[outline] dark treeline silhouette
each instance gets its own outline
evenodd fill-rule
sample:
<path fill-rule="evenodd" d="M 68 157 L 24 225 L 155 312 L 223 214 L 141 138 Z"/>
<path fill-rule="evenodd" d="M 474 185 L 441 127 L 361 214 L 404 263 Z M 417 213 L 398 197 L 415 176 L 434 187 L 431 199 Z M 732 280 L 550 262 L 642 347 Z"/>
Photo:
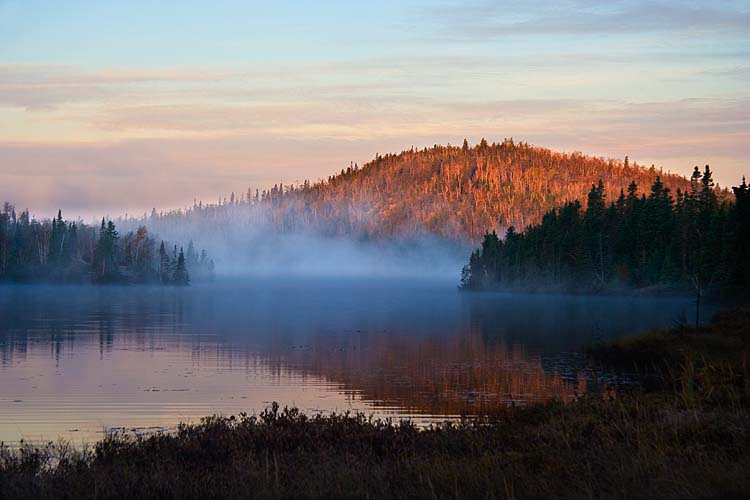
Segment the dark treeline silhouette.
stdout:
<path fill-rule="evenodd" d="M 113 221 L 103 219 L 98 229 L 80 222 L 69 222 L 64 220 L 60 210 L 56 218 L 39 221 L 30 217 L 28 209 L 17 214 L 14 206 L 6 202 L 0 215 L 0 281 L 29 282 L 153 283 L 189 285 L 191 275 L 197 279 L 205 279 L 213 274 L 214 263 L 204 251 L 198 256 L 191 240 L 186 253 L 175 244 L 169 252 L 163 240 L 158 248 L 157 242 L 143 225 L 121 237 Z"/>
<path fill-rule="evenodd" d="M 462 286 L 470 289 L 535 287 L 571 291 L 599 291 L 627 287 L 631 288 L 662 287 L 694 291 L 699 301 L 705 291 L 738 292 L 750 288 L 750 192 L 744 178 L 740 186 L 733 188 L 734 197 L 719 197 L 708 164 L 702 173 L 696 166 L 686 193 L 677 188 L 674 197 L 658 176 L 647 193 L 639 193 L 635 181 L 611 203 L 607 204 L 607 196 L 602 182 L 592 186 L 584 210 L 580 201 L 569 202 L 545 214 L 540 223 L 518 232 L 511 226 L 502 241 L 494 231 L 485 235 L 481 248 L 474 252 L 462 274 Z"/>
<path fill-rule="evenodd" d="M 397 154 L 378 155 L 364 166 L 353 164 L 324 180 L 291 184 L 280 183 L 267 190 L 250 189 L 238 195 L 233 194 L 214 203 L 194 202 L 193 207 L 160 213 L 155 210 L 141 217 L 122 220 L 129 228 L 144 224 L 161 234 L 180 233 L 181 228 L 191 227 L 200 235 L 205 231 L 231 231 L 241 224 L 265 225 L 269 231 L 284 233 L 307 232 L 328 236 L 343 236 L 361 240 L 382 240 L 428 236 L 464 243 L 476 242 L 489 228 L 502 232 L 511 226 L 522 228 L 540 221 L 546 212 L 568 201 L 583 197 L 591 184 L 601 178 L 606 196 L 613 197 L 632 180 L 645 185 L 652 183 L 657 175 L 671 189 L 688 189 L 689 181 L 681 176 L 661 171 L 653 166 L 645 168 L 633 162 L 592 157 L 577 153 L 559 153 L 510 139 L 491 143 L 483 139 L 478 145 L 471 148 L 466 140 L 462 146 L 436 145 L 431 148 L 405 150 Z"/>

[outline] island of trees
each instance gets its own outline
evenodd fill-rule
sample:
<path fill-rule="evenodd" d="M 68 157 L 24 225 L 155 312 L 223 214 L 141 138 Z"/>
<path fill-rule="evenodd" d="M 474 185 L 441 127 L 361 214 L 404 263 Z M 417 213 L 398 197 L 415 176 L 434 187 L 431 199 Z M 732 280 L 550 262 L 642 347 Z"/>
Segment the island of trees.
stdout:
<path fill-rule="evenodd" d="M 580 201 L 568 202 L 560 208 L 548 211 L 539 223 L 518 232 L 511 225 L 503 240 L 493 231 L 485 235 L 481 247 L 473 253 L 462 274 L 462 286 L 469 289 L 528 288 L 567 291 L 603 291 L 621 288 L 671 288 L 695 291 L 698 300 L 705 291 L 740 292 L 750 289 L 750 191 L 743 177 L 741 185 L 732 189 L 734 196 L 722 196 L 715 188 L 709 165 L 702 171 L 696 166 L 687 191 L 678 190 L 673 194 L 657 176 L 648 193 L 641 193 L 635 181 L 608 205 L 605 185 L 600 181 L 590 188 L 585 209 Z"/>
<path fill-rule="evenodd" d="M 170 245 L 162 241 L 157 246 L 157 241 L 143 225 L 121 237 L 113 221 L 103 219 L 99 228 L 87 225 L 80 221 L 70 222 L 63 219 L 61 211 L 54 219 L 37 220 L 30 217 L 28 210 L 17 213 L 13 205 L 6 202 L 0 215 L 0 281 L 25 282 L 61 282 L 66 283 L 81 282 L 104 283 L 159 283 L 185 286 L 189 284 L 192 277 L 196 279 L 211 278 L 215 264 L 204 251 L 198 254 L 191 240 L 186 251 L 176 244 Z"/>

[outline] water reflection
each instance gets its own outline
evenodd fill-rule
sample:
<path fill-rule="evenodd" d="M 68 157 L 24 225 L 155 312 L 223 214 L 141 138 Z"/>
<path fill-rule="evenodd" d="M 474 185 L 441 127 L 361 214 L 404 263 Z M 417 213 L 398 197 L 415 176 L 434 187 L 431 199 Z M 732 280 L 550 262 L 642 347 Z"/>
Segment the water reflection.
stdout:
<path fill-rule="evenodd" d="M 669 324 L 689 311 L 689 302 L 673 299 L 652 299 L 460 294 L 451 285 L 365 281 L 240 280 L 182 289 L 152 287 L 0 287 L 0 441 L 64 437 L 91 440 L 105 428 L 122 426 L 147 428 L 172 425 L 180 419 L 195 419 L 208 414 L 260 410 L 275 399 L 311 411 L 359 409 L 385 416 L 412 416 L 423 420 L 475 412 L 506 404 L 522 404 L 554 398 L 568 399 L 588 390 L 599 390 L 606 379 L 592 374 L 576 352 L 595 339 Z"/>
<path fill-rule="evenodd" d="M 508 345 L 504 341 L 488 343 L 483 340 L 480 331 L 473 329 L 451 337 L 441 338 L 432 337 L 412 339 L 392 335 L 357 333 L 343 338 L 336 336 L 318 338 L 313 345 L 303 345 L 288 349 L 282 346 L 271 351 L 268 361 L 274 366 L 290 366 L 299 372 L 325 378 L 336 383 L 338 389 L 371 402 L 378 407 L 404 410 L 410 413 L 434 416 L 458 415 L 480 412 L 501 406 L 545 400 L 551 398 L 569 399 L 577 393 L 585 392 L 587 381 L 579 374 L 567 379 L 559 373 L 544 371 L 540 355 L 530 355 L 522 344 Z"/>

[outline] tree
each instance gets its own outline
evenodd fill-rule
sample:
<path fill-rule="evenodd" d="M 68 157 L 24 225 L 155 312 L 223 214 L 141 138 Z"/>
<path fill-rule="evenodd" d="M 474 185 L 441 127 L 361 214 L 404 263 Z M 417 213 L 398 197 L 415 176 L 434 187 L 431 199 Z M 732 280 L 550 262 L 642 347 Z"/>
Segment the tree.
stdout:
<path fill-rule="evenodd" d="M 188 245 L 188 249 L 186 255 L 186 265 L 189 270 L 195 269 L 198 264 L 198 256 L 195 250 L 194 244 L 192 240 L 190 240 Z"/>
<path fill-rule="evenodd" d="M 159 271 L 160 281 L 165 284 L 171 282 L 171 265 L 169 257 L 165 249 L 165 244 L 162 239 L 160 246 L 159 253 Z"/>
<path fill-rule="evenodd" d="M 182 248 L 180 248 L 179 256 L 178 256 L 177 260 L 172 281 L 176 285 L 183 286 L 187 286 L 189 283 L 189 277 L 187 269 L 186 270 L 185 256 Z"/>
<path fill-rule="evenodd" d="M 585 243 L 588 250 L 584 257 L 590 264 L 598 282 L 603 286 L 605 282 L 605 272 L 604 239 L 603 228 L 606 203 L 606 197 L 603 183 L 600 179 L 597 185 L 592 185 L 591 189 L 588 194 L 587 207 L 584 217 Z"/>
<path fill-rule="evenodd" d="M 740 293 L 748 294 L 750 289 L 750 189 L 747 184 L 744 176 L 740 186 L 732 188 L 735 196 L 735 203 L 729 212 L 730 225 L 733 229 L 732 233 L 731 254 L 729 261 L 732 270 L 729 275 L 733 289 Z"/>
<path fill-rule="evenodd" d="M 699 197 L 700 201 L 701 210 L 704 214 L 707 218 L 716 207 L 717 199 L 714 189 L 715 185 L 712 176 L 709 165 L 705 165 L 704 173 L 701 177 L 702 186 Z"/>
<path fill-rule="evenodd" d="M 96 247 L 94 259 L 94 275 L 95 281 L 104 282 L 112 282 L 118 279 L 119 274 L 116 255 L 118 235 L 115 225 L 111 220 L 106 223 L 103 217 L 101 224 L 99 238 Z"/>
<path fill-rule="evenodd" d="M 67 226 L 62 217 L 61 210 L 58 210 L 57 218 L 52 219 L 52 229 L 49 244 L 49 248 L 47 253 L 49 262 L 53 269 L 58 273 L 67 264 L 68 256 L 66 253 L 66 246 Z"/>

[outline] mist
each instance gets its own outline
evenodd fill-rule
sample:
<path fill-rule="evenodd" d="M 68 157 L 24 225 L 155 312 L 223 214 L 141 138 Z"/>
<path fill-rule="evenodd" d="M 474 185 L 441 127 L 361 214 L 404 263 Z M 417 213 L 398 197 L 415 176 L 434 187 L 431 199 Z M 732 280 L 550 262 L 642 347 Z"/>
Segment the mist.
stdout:
<path fill-rule="evenodd" d="M 117 224 L 122 232 L 134 230 L 143 225 L 158 239 L 185 246 L 192 240 L 197 251 L 205 250 L 214 261 L 216 277 L 247 276 L 348 277 L 353 278 L 408 278 L 457 284 L 471 248 L 465 242 L 447 241 L 429 234 L 392 238 L 369 238 L 365 235 L 349 235 L 335 229 L 340 221 L 331 221 L 323 228 L 306 226 L 297 215 L 280 223 L 273 220 L 263 208 L 252 204 L 230 205 L 210 205 L 204 208 L 120 220 Z"/>
<path fill-rule="evenodd" d="M 268 237 L 232 237 L 224 244 L 216 242 L 206 245 L 209 254 L 214 255 L 217 262 L 217 275 L 240 275 L 328 277 L 392 277 L 415 278 L 443 281 L 457 281 L 465 254 L 461 249 L 435 239 L 387 242 L 363 242 L 340 237 L 327 237 L 313 234 L 294 233 L 290 234 L 274 234 Z"/>

